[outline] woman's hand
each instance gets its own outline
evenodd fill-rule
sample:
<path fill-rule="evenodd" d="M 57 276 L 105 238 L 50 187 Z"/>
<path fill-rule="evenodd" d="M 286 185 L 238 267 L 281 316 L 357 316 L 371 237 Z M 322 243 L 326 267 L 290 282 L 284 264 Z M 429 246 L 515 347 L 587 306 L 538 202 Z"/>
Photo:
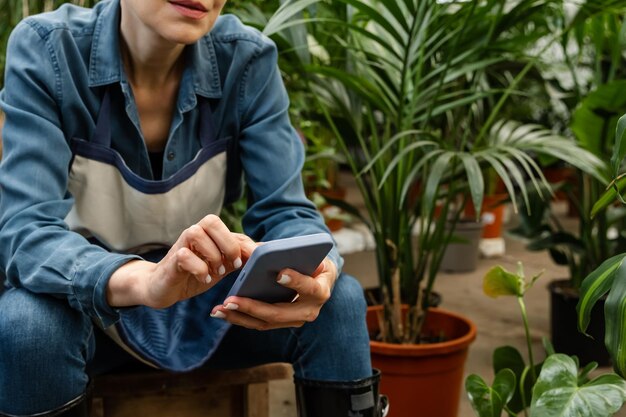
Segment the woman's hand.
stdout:
<path fill-rule="evenodd" d="M 121 267 L 112 275 L 107 287 L 107 302 L 114 307 L 144 305 L 155 308 L 163 308 L 168 307 L 179 301 L 193 297 L 206 291 L 215 285 L 222 277 L 240 267 L 247 260 L 257 244 L 245 235 L 232 233 L 216 215 L 209 215 L 196 224 L 185 230 L 163 259 L 157 264 L 145 261 L 131 261 Z"/>
<path fill-rule="evenodd" d="M 234 324 L 253 329 L 265 330 L 288 327 L 298 327 L 317 318 L 322 307 L 328 300 L 337 277 L 337 269 L 333 262 L 326 258 L 311 276 L 303 275 L 293 270 L 287 269 L 280 272 L 277 278 L 278 283 L 294 290 L 299 294 L 297 300 L 291 303 L 282 303 L 270 304 L 248 298 L 232 296 L 227 298 L 223 305 L 217 306 L 213 309 L 211 315 L 218 318 L 222 318 Z"/>

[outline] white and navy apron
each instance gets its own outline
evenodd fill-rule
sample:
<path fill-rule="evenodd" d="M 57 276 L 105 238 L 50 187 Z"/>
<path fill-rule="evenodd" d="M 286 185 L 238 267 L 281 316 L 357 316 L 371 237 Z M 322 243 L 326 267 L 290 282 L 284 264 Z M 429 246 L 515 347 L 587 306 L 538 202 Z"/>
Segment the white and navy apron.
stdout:
<path fill-rule="evenodd" d="M 111 110 L 110 94 L 107 88 L 100 109 L 94 134 L 90 141 L 76 138 L 71 140 L 73 156 L 70 168 L 68 189 L 76 201 L 65 219 L 70 229 L 113 252 L 138 254 L 147 260 L 158 261 L 175 242 L 183 231 L 209 214 L 219 214 L 222 206 L 235 200 L 239 196 L 241 171 L 235 138 L 217 139 L 208 100 L 198 96 L 201 114 L 199 132 L 201 147 L 195 158 L 172 176 L 162 180 L 146 180 L 130 170 L 118 152 L 111 148 L 110 114 Z M 211 308 L 223 301 L 233 279 L 224 279 L 209 291 L 165 309 L 154 309 L 143 306 L 122 309 L 120 321 L 106 330 L 120 345 L 144 362 L 156 367 L 170 370 L 183 371 L 198 367 L 207 360 L 216 348 L 229 327 L 228 323 L 210 317 Z"/>

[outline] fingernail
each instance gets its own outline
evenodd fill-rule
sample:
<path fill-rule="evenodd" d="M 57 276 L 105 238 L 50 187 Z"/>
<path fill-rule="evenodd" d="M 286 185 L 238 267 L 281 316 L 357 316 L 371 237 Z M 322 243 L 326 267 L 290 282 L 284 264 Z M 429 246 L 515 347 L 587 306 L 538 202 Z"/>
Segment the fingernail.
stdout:
<path fill-rule="evenodd" d="M 222 319 L 226 317 L 226 316 L 223 312 L 218 310 L 217 312 L 211 313 L 211 317 Z"/>
<path fill-rule="evenodd" d="M 227 303 L 224 307 L 225 309 L 232 310 L 237 310 L 239 307 L 239 305 L 235 303 Z"/>
<path fill-rule="evenodd" d="M 289 275 L 283 274 L 282 274 L 277 282 L 280 284 L 285 285 L 290 283 L 291 282 L 291 278 Z"/>
<path fill-rule="evenodd" d="M 242 266 L 242 262 L 241 258 L 237 257 L 233 263 L 234 268 L 237 269 L 241 267 Z"/>
<path fill-rule="evenodd" d="M 209 275 L 207 275 L 205 279 L 205 283 L 208 284 L 212 282 L 212 277 Z"/>
<path fill-rule="evenodd" d="M 224 265 L 220 265 L 220 267 L 218 269 L 218 274 L 221 275 L 219 276 L 224 275 L 225 271 L 226 271 Z"/>

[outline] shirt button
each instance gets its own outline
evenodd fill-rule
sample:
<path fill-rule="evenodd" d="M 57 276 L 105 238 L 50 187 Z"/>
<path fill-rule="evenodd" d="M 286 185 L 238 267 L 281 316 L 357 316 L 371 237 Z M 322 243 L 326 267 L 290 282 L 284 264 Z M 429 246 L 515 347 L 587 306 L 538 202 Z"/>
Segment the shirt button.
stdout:
<path fill-rule="evenodd" d="M 167 154 L 167 157 L 168 161 L 172 161 L 175 157 L 175 153 L 171 151 Z"/>

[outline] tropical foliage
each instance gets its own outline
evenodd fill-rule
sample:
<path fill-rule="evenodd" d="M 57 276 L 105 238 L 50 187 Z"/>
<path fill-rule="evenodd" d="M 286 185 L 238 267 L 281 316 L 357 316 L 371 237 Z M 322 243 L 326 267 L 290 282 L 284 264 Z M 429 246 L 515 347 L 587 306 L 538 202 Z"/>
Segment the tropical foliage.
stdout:
<path fill-rule="evenodd" d="M 626 304 L 626 253 L 621 253 L 607 259 L 587 276 L 582 283 L 580 299 L 577 307 L 579 316 L 578 321 L 579 330 L 585 332 L 589 324 L 592 307 L 601 299 L 605 297 L 605 344 L 610 354 L 615 368 L 620 375 L 626 376 L 626 335 L 624 331 L 626 327 L 626 319 L 623 314 Z M 597 201 L 592 211 L 594 215 L 601 213 L 618 200 L 623 206 L 626 202 L 623 194 L 626 187 L 625 176 L 620 170 L 626 154 L 626 116 L 622 116 L 617 124 L 615 135 L 614 149 L 612 163 L 616 178 Z M 620 234 L 624 232 L 620 230 L 616 233 Z"/>
<path fill-rule="evenodd" d="M 608 7 L 602 8 L 594 1 L 579 9 L 569 24 L 564 10 L 554 24 L 563 35 L 551 48 L 554 58 L 539 66 L 552 92 L 552 100 L 548 101 L 551 111 L 550 121 L 560 126 L 582 146 L 603 161 L 602 171 L 607 175 L 611 173 L 612 135 L 619 117 L 626 112 L 626 59 L 622 53 L 626 40 L 623 35 L 626 24 L 626 2 L 622 1 L 603 2 Z M 591 215 L 592 208 L 606 187 L 605 181 L 599 181 L 583 171 L 574 171 L 573 181 L 560 184 L 561 190 L 567 194 L 568 200 L 580 220 L 575 230 L 569 230 L 560 223 L 557 216 L 550 210 L 550 201 L 535 196 L 530 203 L 532 211 L 521 210 L 521 227 L 514 232 L 531 240 L 528 248 L 532 250 L 548 250 L 556 264 L 566 265 L 569 269 L 571 288 L 579 288 L 583 278 L 608 258 L 626 250 L 626 238 L 620 234 L 611 235 L 610 230 L 621 230 L 625 227 L 626 209 L 607 207 Z"/>
<path fill-rule="evenodd" d="M 492 268 L 485 276 L 483 282 L 484 293 L 491 297 L 514 296 L 519 304 L 528 348 L 527 355 L 530 363 L 526 364 L 521 353 L 513 346 L 505 346 L 494 349 L 493 364 L 495 377 L 492 385 L 487 384 L 480 375 L 472 374 L 466 380 L 465 387 L 474 410 L 479 417 L 500 417 L 504 411 L 508 416 L 516 416 L 523 411 L 525 416 L 538 417 L 552 416 L 571 417 L 585 416 L 592 417 L 609 417 L 619 410 L 626 400 L 626 381 L 616 374 L 606 373 L 591 379 L 590 374 L 597 368 L 597 363 L 590 363 L 580 370 L 577 358 L 554 352 L 552 346 L 544 340 L 546 359 L 540 363 L 534 362 L 532 346 L 532 337 L 524 300 L 525 293 L 540 276 L 536 275 L 527 281 L 520 263 L 517 273 L 511 273 L 499 266 Z"/>

